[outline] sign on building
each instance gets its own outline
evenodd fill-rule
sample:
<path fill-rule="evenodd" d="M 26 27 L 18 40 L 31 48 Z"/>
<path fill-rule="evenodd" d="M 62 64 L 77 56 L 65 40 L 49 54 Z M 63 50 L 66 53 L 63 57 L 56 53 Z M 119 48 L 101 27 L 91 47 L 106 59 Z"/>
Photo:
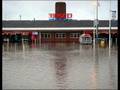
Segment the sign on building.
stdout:
<path fill-rule="evenodd" d="M 38 32 L 32 32 L 33 35 L 38 35 Z"/>
<path fill-rule="evenodd" d="M 94 22 L 94 27 L 96 27 L 99 23 L 98 19 L 95 19 Z"/>
<path fill-rule="evenodd" d="M 116 19 L 116 11 L 112 11 L 112 18 L 113 20 Z"/>

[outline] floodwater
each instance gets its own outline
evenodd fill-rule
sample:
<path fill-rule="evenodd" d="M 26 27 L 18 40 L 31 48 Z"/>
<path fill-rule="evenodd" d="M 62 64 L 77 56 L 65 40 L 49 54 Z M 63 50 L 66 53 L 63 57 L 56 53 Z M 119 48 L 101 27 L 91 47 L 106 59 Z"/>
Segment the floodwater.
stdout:
<path fill-rule="evenodd" d="M 117 59 L 117 45 L 112 45 L 110 49 L 107 45 L 107 47 L 96 47 L 92 45 L 83 45 L 72 43 L 71 44 L 65 43 L 58 43 L 54 44 L 50 43 L 38 44 L 32 43 L 34 44 L 22 43 L 24 44 L 12 43 L 3 43 L 3 51 L 2 70 L 3 80 L 2 78 L 3 84 L 3 89 L 113 89 L 117 89 L 118 74 L 117 66 L 118 68 Z"/>

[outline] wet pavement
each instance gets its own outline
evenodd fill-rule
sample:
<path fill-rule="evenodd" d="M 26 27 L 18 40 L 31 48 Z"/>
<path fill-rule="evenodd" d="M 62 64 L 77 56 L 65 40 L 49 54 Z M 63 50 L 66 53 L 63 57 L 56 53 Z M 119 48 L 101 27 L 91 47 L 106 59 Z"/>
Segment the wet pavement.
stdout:
<path fill-rule="evenodd" d="M 117 60 L 117 46 L 113 44 L 109 50 L 108 46 L 104 48 L 100 47 L 96 48 L 92 45 L 82 45 L 73 43 L 69 44 L 61 43 L 52 44 L 48 43 L 42 44 L 30 44 L 26 43 L 20 44 L 16 43 L 4 43 L 3 46 L 3 57 L 2 63 L 3 85 L 3 89 L 113 89 L 117 89 L 118 72 L 117 67 L 118 67 Z"/>

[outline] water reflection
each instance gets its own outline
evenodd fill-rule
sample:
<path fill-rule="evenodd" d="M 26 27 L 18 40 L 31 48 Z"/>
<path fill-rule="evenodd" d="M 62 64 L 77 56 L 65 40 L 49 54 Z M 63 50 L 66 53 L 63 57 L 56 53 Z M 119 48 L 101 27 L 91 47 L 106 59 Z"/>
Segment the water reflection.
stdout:
<path fill-rule="evenodd" d="M 110 48 L 111 52 L 109 57 L 109 48 L 108 46 L 104 48 L 102 47 L 98 47 L 100 46 L 95 44 L 91 45 L 83 45 L 72 43 L 44 43 L 40 44 L 36 43 L 30 43 L 24 42 L 22 43 L 3 43 L 3 80 L 3 84 L 4 88 L 9 89 L 9 87 L 16 89 L 21 88 L 21 85 L 25 87 L 21 89 L 35 89 L 32 87 L 37 87 L 37 89 L 42 89 L 40 88 L 47 89 L 117 89 L 117 48 L 115 45 Z M 33 84 L 25 83 L 27 84 L 24 83 L 28 81 L 32 83 Z M 27 76 L 23 76 L 27 74 Z M 43 78 L 48 78 L 46 79 Z"/>
<path fill-rule="evenodd" d="M 88 50 L 92 48 L 92 45 L 81 45 L 80 47 L 85 50 Z"/>
<path fill-rule="evenodd" d="M 92 88 L 97 89 L 98 87 L 97 83 L 98 85 L 98 78 L 97 80 L 99 73 L 99 66 L 98 53 L 98 46 L 95 45 L 97 44 L 93 44 L 93 57 L 94 63 L 91 75 L 92 85 L 93 85 Z"/>
<path fill-rule="evenodd" d="M 67 75 L 66 68 L 66 63 L 67 61 L 65 57 L 61 58 L 59 58 L 55 59 L 55 64 L 56 78 L 57 80 L 56 81 L 57 87 L 60 89 L 66 89 L 67 85 L 66 84 L 66 79 Z"/>

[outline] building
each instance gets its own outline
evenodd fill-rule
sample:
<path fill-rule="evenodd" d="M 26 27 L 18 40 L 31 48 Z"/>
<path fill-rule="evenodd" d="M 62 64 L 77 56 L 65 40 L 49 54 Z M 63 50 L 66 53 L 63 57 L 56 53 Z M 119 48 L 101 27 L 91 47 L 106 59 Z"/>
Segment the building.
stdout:
<path fill-rule="evenodd" d="M 33 33 L 39 42 L 43 43 L 46 42 L 74 42 L 78 43 L 79 42 L 79 38 L 81 34 L 86 33 L 92 34 L 90 35 L 93 36 L 93 32 L 95 29 L 94 25 L 94 21 L 90 20 L 81 20 L 79 21 L 73 20 L 69 22 L 59 21 L 49 21 L 45 20 L 37 21 L 24 20 L 18 21 L 13 20 L 9 21 L 3 21 L 3 26 L 2 31 L 3 31 L 2 35 L 5 37 L 7 37 L 8 34 L 8 39 L 11 36 L 18 34 L 22 36 L 22 38 L 26 37 L 30 38 Z M 108 38 L 109 26 L 109 20 L 101 20 L 99 21 L 98 30 L 98 36 L 100 37 L 104 37 Z M 111 23 L 111 31 L 112 37 L 116 37 L 118 28 L 117 27 L 118 22 L 115 20 L 114 19 Z"/>
<path fill-rule="evenodd" d="M 79 42 L 79 38 L 81 34 L 86 33 L 91 34 L 89 35 L 93 36 L 93 32 L 95 29 L 94 25 L 94 21 L 90 20 L 71 20 L 66 22 L 63 20 L 60 21 L 56 20 L 52 21 L 42 20 L 34 20 L 32 21 L 28 20 L 24 20 L 16 21 L 18 20 L 13 20 L 5 21 L 4 19 L 3 24 L 3 31 L 2 36 L 3 34 L 3 39 L 9 39 L 11 41 L 21 41 L 21 39 L 27 40 L 32 41 L 30 40 L 35 40 L 35 41 L 43 43 L 44 42 L 54 42 L 52 43 L 59 42 L 65 42 L 69 43 L 70 42 L 74 42 L 78 43 Z M 109 22 L 108 20 L 99 20 L 98 31 L 99 37 L 104 37 L 108 38 Z M 56 2 L 55 7 L 55 14 L 66 14 L 66 4 L 63 2 Z M 118 37 L 117 36 L 117 22 L 116 20 L 112 20 L 111 25 L 112 26 L 111 30 L 112 38 Z M 63 19 L 65 18 L 66 20 L 66 15 Z M 57 17 L 55 18 L 59 18 L 61 17 Z"/>

